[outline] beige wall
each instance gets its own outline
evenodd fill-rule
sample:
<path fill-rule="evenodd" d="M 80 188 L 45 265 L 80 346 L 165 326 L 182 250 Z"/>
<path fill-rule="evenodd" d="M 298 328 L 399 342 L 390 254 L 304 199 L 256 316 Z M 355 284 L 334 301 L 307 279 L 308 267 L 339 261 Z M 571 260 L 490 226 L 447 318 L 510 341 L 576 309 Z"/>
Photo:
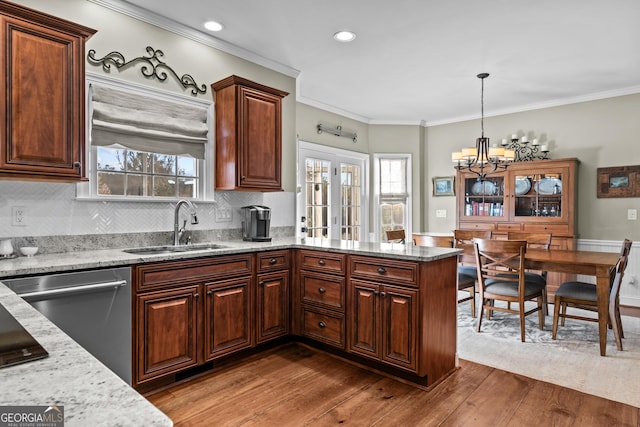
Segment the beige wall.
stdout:
<path fill-rule="evenodd" d="M 640 144 L 637 139 L 640 132 L 640 94 L 636 94 L 500 116 L 485 118 L 485 133 L 494 143 L 515 133 L 527 134 L 530 140 L 535 137 L 550 145 L 552 158 L 579 158 L 578 232 L 581 239 L 619 240 L 626 237 L 635 240 L 640 239 L 640 221 L 627 221 L 627 209 L 640 209 L 640 198 L 620 198 L 600 199 L 596 197 L 597 167 L 640 165 Z M 479 120 L 427 127 L 427 148 L 424 159 L 425 165 L 431 176 L 453 175 L 454 170 L 450 161 L 452 151 L 474 144 L 480 132 Z M 430 231 L 451 231 L 455 226 L 455 197 L 434 197 L 429 194 L 423 202 L 424 220 Z M 435 218 L 435 209 L 447 209 L 447 219 Z"/>
<path fill-rule="evenodd" d="M 373 153 L 407 153 L 412 155 L 412 175 L 413 193 L 412 226 L 414 230 L 421 230 L 421 202 L 423 175 L 423 169 L 421 163 L 423 156 L 422 152 L 424 133 L 424 128 L 420 126 L 371 125 L 304 104 L 298 102 L 297 106 L 296 123 L 299 140 L 315 143 L 347 150 L 370 154 L 372 158 Z M 319 122 L 333 126 L 341 125 L 344 130 L 357 132 L 358 138 L 355 144 L 349 138 L 339 137 L 326 133 L 318 134 L 315 128 Z M 372 232 L 374 226 L 372 209 L 370 209 L 370 227 Z M 373 176 L 370 176 L 370 182 L 373 183 Z M 371 173 L 373 173 L 373 164 L 371 164 Z"/>

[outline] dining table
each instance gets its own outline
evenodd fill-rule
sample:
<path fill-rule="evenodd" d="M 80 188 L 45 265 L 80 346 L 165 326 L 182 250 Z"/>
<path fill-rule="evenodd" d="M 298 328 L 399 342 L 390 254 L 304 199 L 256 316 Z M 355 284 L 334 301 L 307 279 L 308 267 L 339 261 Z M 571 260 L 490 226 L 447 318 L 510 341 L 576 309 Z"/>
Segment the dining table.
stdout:
<path fill-rule="evenodd" d="M 527 249 L 525 255 L 525 267 L 529 269 L 595 276 L 596 284 L 598 319 L 600 352 L 601 356 L 606 356 L 607 330 L 608 326 L 607 319 L 610 319 L 613 328 L 618 328 L 616 316 L 609 312 L 609 299 L 610 289 L 615 273 L 615 268 L 619 257 L 619 253 L 551 249 L 547 250 L 539 249 Z"/>

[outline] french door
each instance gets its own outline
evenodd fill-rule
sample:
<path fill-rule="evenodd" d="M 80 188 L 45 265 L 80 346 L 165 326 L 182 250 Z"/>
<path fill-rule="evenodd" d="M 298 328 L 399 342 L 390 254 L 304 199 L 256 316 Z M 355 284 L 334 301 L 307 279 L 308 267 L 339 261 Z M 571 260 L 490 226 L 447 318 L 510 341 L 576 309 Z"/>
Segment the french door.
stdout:
<path fill-rule="evenodd" d="M 299 141 L 298 160 L 298 178 L 297 221 L 299 225 L 303 216 L 306 220 L 308 237 L 354 241 L 366 241 L 368 230 L 367 222 L 368 202 L 368 178 L 369 156 L 365 154 Z"/>

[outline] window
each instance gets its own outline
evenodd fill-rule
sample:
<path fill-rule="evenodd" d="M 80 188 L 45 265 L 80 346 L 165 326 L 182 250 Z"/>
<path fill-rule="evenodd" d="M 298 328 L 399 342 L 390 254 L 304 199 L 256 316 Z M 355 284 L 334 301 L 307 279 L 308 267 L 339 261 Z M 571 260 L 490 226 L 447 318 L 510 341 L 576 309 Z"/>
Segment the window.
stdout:
<path fill-rule="evenodd" d="M 118 148 L 104 147 L 97 147 L 97 194 L 107 196 L 144 196 L 178 198 L 197 198 L 199 193 L 198 160 L 190 157 L 174 155 L 165 155 Z"/>
<path fill-rule="evenodd" d="M 161 200 L 185 198 L 200 200 L 213 200 L 213 168 L 206 165 L 213 165 L 213 146 L 210 120 L 212 111 L 212 102 L 194 99 L 100 76 L 88 75 L 87 80 L 88 94 L 89 147 L 88 174 L 91 180 L 78 186 L 78 198 L 115 198 L 129 200 Z"/>
<path fill-rule="evenodd" d="M 411 154 L 406 154 L 374 154 L 375 164 L 374 168 L 375 180 L 374 196 L 377 208 L 375 213 L 376 223 L 376 234 L 380 241 L 386 241 L 386 231 L 390 230 L 403 229 L 410 235 L 411 189 Z"/>

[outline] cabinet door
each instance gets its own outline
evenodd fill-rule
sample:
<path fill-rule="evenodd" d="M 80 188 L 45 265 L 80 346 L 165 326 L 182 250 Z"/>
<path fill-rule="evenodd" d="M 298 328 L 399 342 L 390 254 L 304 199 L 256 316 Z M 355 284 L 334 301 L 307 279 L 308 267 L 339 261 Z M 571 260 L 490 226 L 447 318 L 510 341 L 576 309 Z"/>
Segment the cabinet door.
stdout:
<path fill-rule="evenodd" d="M 417 370 L 416 358 L 418 331 L 418 316 L 417 291 L 387 286 L 382 288 L 381 296 L 383 308 L 382 353 L 382 359 L 389 363 L 413 370 Z"/>
<path fill-rule="evenodd" d="M 505 208 L 505 177 L 504 173 L 497 173 L 488 176 L 485 181 L 478 181 L 476 175 L 465 174 L 461 174 L 458 186 L 459 194 L 464 197 L 458 197 L 458 214 L 461 219 L 468 220 L 493 222 L 501 220 L 507 215 Z"/>
<path fill-rule="evenodd" d="M 553 224 L 558 222 L 567 223 L 571 209 L 568 205 L 569 175 L 568 168 L 560 167 L 553 168 L 539 169 L 520 171 L 514 171 L 509 176 L 513 197 L 512 220 L 536 223 Z M 541 229 L 531 229 L 527 231 L 544 231 Z M 566 233 L 569 231 L 562 229 L 557 231 Z"/>
<path fill-rule="evenodd" d="M 289 270 L 258 275 L 257 294 L 256 304 L 257 308 L 256 342 L 261 343 L 279 337 L 287 335 L 289 331 Z"/>
<path fill-rule="evenodd" d="M 380 358 L 380 347 L 379 343 L 380 337 L 379 325 L 380 321 L 379 314 L 379 285 L 353 280 L 350 282 L 351 294 L 351 306 L 349 312 L 351 316 L 350 335 L 350 351 L 375 358 Z"/>
<path fill-rule="evenodd" d="M 175 290 L 155 292 L 137 296 L 137 332 L 136 336 L 137 364 L 137 384 L 168 373 L 172 373 L 197 364 L 197 330 L 198 308 L 197 300 L 199 296 L 198 286 L 189 286 Z"/>
<path fill-rule="evenodd" d="M 252 88 L 241 87 L 240 102 L 239 145 L 238 160 L 238 187 L 275 190 L 281 190 L 281 98 Z"/>
<path fill-rule="evenodd" d="M 5 176 L 70 181 L 84 179 L 84 133 L 84 40 L 94 33 L 82 27 L 74 28 L 68 23 L 64 31 L 56 31 L 56 22 L 49 17 L 46 26 L 7 16 L 0 16 L 2 51 L 2 67 L 0 77 L 4 83 L 1 90 L 3 106 L 0 110 L 2 129 L 0 143 L 0 174 Z"/>
<path fill-rule="evenodd" d="M 211 359 L 238 350 L 251 347 L 252 343 L 251 288 L 252 278 L 249 276 L 230 280 L 205 284 L 205 291 L 206 295 L 204 312 L 205 326 L 205 359 Z"/>

